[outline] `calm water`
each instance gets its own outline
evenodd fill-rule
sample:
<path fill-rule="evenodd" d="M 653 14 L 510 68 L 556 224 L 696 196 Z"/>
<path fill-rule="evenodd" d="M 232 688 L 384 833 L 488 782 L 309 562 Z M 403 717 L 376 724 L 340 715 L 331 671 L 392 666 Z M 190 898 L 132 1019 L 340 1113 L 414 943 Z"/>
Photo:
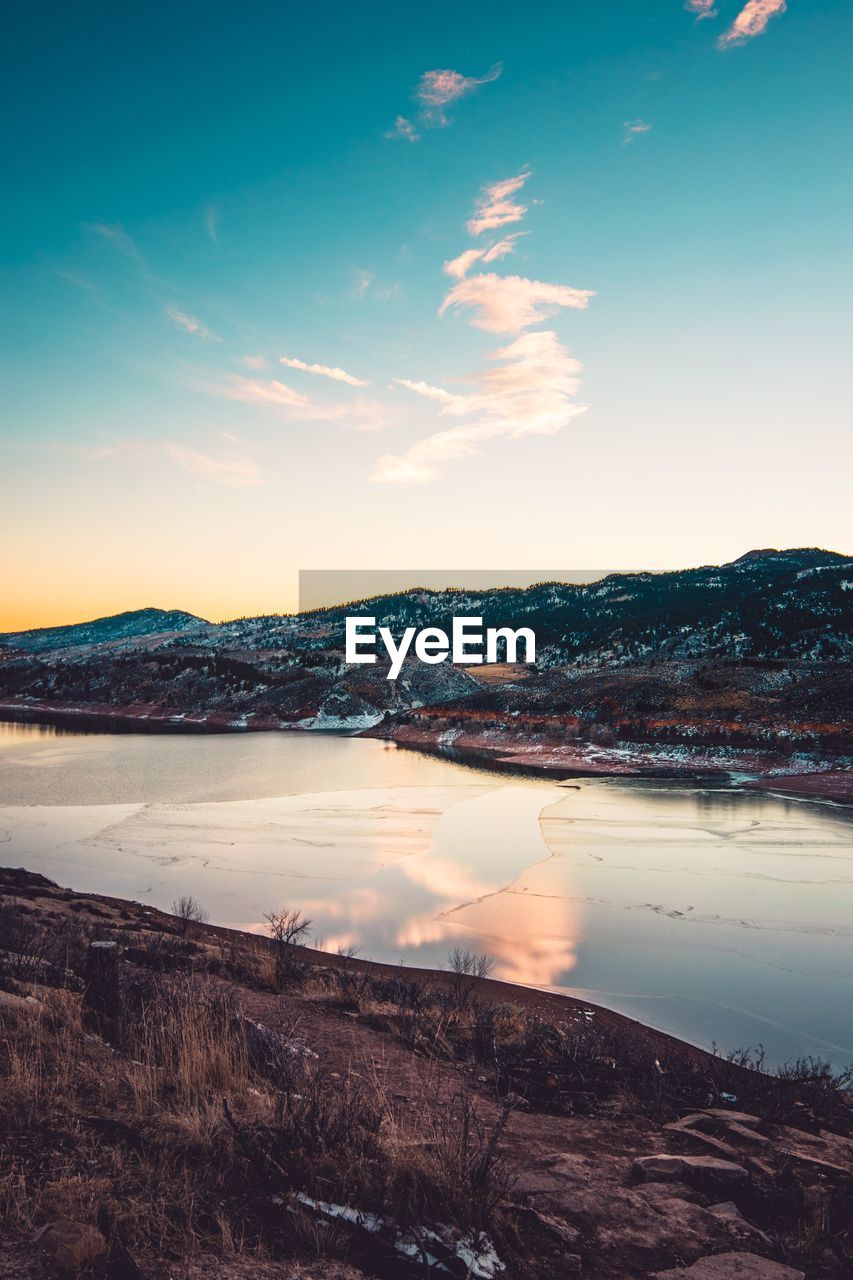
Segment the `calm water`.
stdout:
<path fill-rule="evenodd" d="M 40 871 L 64 885 L 128 897 L 166 908 L 182 893 L 197 896 L 215 922 L 259 929 L 265 912 L 283 905 L 302 908 L 327 949 L 353 944 L 364 957 L 436 967 L 457 944 L 493 955 L 498 976 L 518 982 L 569 989 L 704 1045 L 732 1048 L 762 1042 L 773 1061 L 815 1052 L 846 1066 L 853 1058 L 853 814 L 827 804 L 667 783 L 602 780 L 561 784 L 512 778 L 399 750 L 390 744 L 325 735 L 269 734 L 181 737 L 70 734 L 28 726 L 0 725 L 0 862 Z"/>

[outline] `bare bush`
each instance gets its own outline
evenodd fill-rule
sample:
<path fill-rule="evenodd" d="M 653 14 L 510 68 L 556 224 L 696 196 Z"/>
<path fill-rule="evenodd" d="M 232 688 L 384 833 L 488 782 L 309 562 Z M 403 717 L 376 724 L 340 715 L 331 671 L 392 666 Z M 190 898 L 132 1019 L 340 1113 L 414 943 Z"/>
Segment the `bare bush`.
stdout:
<path fill-rule="evenodd" d="M 298 950 L 311 925 L 310 919 L 305 918 L 298 909 L 284 909 L 266 914 L 267 930 L 274 944 L 276 968 L 276 983 L 279 989 L 283 988 L 287 982 L 300 974 L 302 968 L 298 956 Z"/>
<path fill-rule="evenodd" d="M 485 953 L 475 953 L 469 950 L 464 950 L 457 947 L 448 955 L 448 965 L 453 976 L 452 991 L 455 1005 L 461 1009 L 467 1006 L 479 982 L 489 977 L 494 967 L 494 960 Z"/>
<path fill-rule="evenodd" d="M 209 914 L 192 895 L 184 895 L 172 902 L 172 913 L 181 922 L 182 932 L 186 933 L 191 924 L 206 924 L 209 920 Z"/>

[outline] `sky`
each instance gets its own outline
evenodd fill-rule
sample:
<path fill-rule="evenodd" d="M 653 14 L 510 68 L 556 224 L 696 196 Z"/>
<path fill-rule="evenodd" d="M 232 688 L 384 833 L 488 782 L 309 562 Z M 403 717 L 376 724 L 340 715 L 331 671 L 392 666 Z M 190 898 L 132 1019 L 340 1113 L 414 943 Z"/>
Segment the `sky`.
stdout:
<path fill-rule="evenodd" d="M 0 630 L 56 624 L 154 604 L 216 619 L 294 609 L 299 569 L 675 568 L 729 560 L 754 547 L 818 545 L 853 553 L 850 363 L 853 9 L 846 0 L 627 0 L 386 4 L 202 3 L 35 3 L 5 7 L 0 72 L 4 190 L 0 212 L 0 512 Z"/>

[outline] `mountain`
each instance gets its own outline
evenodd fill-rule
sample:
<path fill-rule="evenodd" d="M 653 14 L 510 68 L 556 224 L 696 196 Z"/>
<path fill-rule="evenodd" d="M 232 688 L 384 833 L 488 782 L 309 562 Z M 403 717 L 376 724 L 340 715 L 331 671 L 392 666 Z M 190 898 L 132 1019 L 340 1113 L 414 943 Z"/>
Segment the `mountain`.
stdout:
<path fill-rule="evenodd" d="M 367 728 L 382 719 L 393 726 L 419 723 L 438 736 L 472 723 L 501 733 L 572 732 L 638 740 L 818 744 L 839 753 L 853 738 L 853 558 L 820 549 L 755 550 L 728 564 L 673 572 L 613 574 L 590 584 L 543 583 L 522 589 L 436 592 L 418 589 L 300 615 L 273 615 L 213 624 L 186 613 L 150 609 L 75 626 L 0 637 L 0 696 L 3 716 L 32 718 L 115 715 L 137 727 L 210 728 Z M 387 680 L 387 660 L 364 666 L 344 663 L 344 618 L 349 614 L 371 616 L 398 636 L 404 627 L 440 626 L 449 631 L 453 616 L 478 616 L 486 627 L 529 626 L 538 638 L 536 668 L 506 669 L 428 665 L 407 658 L 398 680 Z"/>
<path fill-rule="evenodd" d="M 0 647 L 38 653 L 84 646 L 95 646 L 123 640 L 132 640 L 187 631 L 209 625 L 204 619 L 180 610 L 165 610 L 149 607 L 75 624 L 10 633 L 0 633 Z"/>
<path fill-rule="evenodd" d="M 340 648 L 344 617 L 349 613 L 368 614 L 397 633 L 405 626 L 437 625 L 447 628 L 453 615 L 480 615 L 485 626 L 526 625 L 536 632 L 539 667 L 573 664 L 619 665 L 659 657 L 682 659 L 717 657 L 759 659 L 782 658 L 835 658 L 853 654 L 853 558 L 820 549 L 751 551 L 730 564 L 673 572 L 612 574 L 593 584 L 542 583 L 528 588 L 480 592 L 414 590 L 319 612 L 303 618 L 305 643 Z"/>

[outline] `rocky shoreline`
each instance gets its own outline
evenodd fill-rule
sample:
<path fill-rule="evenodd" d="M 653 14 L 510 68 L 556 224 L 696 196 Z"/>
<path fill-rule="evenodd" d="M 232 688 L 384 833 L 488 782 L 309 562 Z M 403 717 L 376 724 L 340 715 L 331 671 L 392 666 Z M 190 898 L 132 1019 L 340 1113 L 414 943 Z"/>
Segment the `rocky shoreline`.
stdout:
<path fill-rule="evenodd" d="M 392 741 L 399 747 L 441 756 L 465 764 L 553 779 L 578 777 L 653 778 L 692 781 L 723 781 L 737 786 L 853 805 L 853 760 L 846 756 L 776 753 L 766 744 L 749 747 L 663 742 L 617 742 L 606 746 L 584 741 L 561 742 L 499 728 L 452 728 L 434 716 L 411 724 L 388 715 L 365 728 L 361 717 L 320 726 L 314 718 L 290 718 L 251 713 L 234 715 L 224 711 L 175 713 L 151 702 L 112 706 L 27 698 L 0 700 L 0 721 L 96 732 L 191 734 L 260 732 L 340 732 Z"/>

